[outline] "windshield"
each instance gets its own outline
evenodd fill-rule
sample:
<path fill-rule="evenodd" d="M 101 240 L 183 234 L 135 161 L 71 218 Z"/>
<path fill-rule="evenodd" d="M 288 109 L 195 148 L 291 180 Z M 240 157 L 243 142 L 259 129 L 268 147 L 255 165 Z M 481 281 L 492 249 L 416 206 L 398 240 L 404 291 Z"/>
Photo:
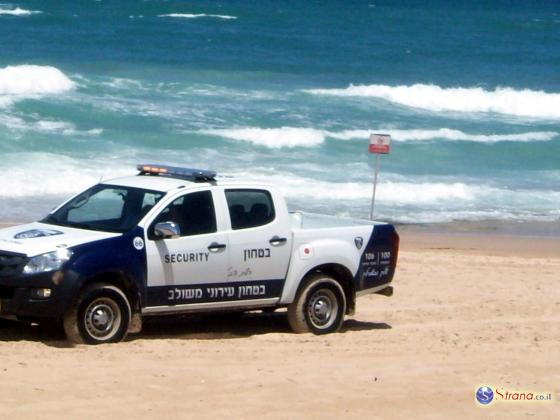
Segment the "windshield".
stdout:
<path fill-rule="evenodd" d="M 136 188 L 110 185 L 98 184 L 77 196 L 56 211 L 45 218 L 41 222 L 50 224 L 94 230 L 124 233 L 131 230 L 166 193 Z"/>

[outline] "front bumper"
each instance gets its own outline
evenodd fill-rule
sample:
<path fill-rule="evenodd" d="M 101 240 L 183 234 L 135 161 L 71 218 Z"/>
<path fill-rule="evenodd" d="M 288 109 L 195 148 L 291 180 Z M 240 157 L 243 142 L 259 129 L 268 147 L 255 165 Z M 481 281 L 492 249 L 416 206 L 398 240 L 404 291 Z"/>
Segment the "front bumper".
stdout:
<path fill-rule="evenodd" d="M 21 275 L 10 277 L 0 277 L 0 317 L 14 317 L 22 319 L 59 319 L 65 311 L 69 302 L 69 298 L 72 288 L 71 275 L 62 271 L 56 271 L 31 275 Z M 47 297 L 40 297 L 36 291 L 41 289 L 49 289 L 51 294 Z"/>

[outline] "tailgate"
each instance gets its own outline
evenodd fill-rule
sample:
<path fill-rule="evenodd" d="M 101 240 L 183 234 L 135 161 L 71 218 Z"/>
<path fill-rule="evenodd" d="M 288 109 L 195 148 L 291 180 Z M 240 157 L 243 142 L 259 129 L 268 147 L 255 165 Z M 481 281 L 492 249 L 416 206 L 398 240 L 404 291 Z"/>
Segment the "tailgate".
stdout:
<path fill-rule="evenodd" d="M 396 266 L 398 254 L 399 241 L 399 237 L 393 225 L 388 224 L 386 225 L 375 225 L 374 229 L 361 257 L 358 271 L 355 278 L 356 292 L 373 288 L 390 283 L 392 281 Z"/>

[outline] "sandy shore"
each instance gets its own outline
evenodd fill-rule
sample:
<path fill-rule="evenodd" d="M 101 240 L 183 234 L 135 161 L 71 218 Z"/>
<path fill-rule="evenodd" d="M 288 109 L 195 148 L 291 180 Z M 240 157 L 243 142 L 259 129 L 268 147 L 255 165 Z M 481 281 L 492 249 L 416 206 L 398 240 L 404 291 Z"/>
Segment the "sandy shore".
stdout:
<path fill-rule="evenodd" d="M 127 342 L 97 347 L 68 347 L 61 333 L 51 328 L 24 325 L 0 320 L 0 412 L 7 418 L 185 418 L 214 418 L 218 416 L 241 418 L 418 418 L 470 418 L 478 416 L 497 418 L 560 418 L 560 238 L 545 238 L 439 233 L 404 228 L 401 232 L 401 250 L 393 297 L 369 296 L 359 299 L 356 315 L 346 321 L 341 333 L 322 337 L 291 334 L 283 314 L 248 315 L 238 321 L 220 318 L 160 319 L 148 323 L 141 334 L 130 336 Z M 552 393 L 552 403 L 496 401 L 486 408 L 475 403 L 474 392 L 481 385 L 490 385 L 501 390 Z"/>

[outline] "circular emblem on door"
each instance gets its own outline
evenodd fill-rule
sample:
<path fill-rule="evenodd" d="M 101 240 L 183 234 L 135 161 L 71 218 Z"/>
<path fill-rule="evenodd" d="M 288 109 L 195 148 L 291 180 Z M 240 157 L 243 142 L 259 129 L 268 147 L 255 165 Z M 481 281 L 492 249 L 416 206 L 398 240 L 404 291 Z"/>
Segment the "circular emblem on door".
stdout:
<path fill-rule="evenodd" d="M 144 242 L 142 238 L 140 237 L 135 237 L 133 240 L 133 246 L 138 250 L 142 250 L 144 247 Z"/>

